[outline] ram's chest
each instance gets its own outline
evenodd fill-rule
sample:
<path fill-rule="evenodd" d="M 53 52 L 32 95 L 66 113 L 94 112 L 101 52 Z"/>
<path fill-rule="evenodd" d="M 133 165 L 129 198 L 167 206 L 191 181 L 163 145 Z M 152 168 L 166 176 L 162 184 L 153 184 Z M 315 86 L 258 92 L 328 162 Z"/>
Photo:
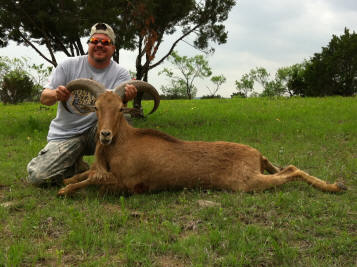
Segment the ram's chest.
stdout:
<path fill-rule="evenodd" d="M 110 172 L 116 171 L 117 173 L 118 169 L 117 166 L 123 166 L 123 160 L 125 159 L 125 155 L 122 154 L 118 149 L 113 146 L 108 146 L 103 149 L 103 155 L 102 153 L 105 162 L 107 166 L 108 171 L 112 171 Z"/>

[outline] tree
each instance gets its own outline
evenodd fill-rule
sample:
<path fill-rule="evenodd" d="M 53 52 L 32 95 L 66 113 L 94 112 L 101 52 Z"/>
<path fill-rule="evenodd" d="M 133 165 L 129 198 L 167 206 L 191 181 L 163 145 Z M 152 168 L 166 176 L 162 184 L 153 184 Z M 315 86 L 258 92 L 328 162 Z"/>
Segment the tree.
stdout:
<path fill-rule="evenodd" d="M 283 88 L 285 93 L 286 91 L 290 96 L 297 95 L 303 96 L 304 94 L 305 87 L 306 87 L 304 75 L 305 74 L 306 62 L 299 64 L 295 64 L 291 66 L 287 67 L 283 67 L 278 69 L 276 75 L 276 80 L 278 80 Z"/>
<path fill-rule="evenodd" d="M 280 81 L 276 80 L 271 80 L 266 83 L 263 92 L 259 95 L 262 97 L 272 97 L 281 96 L 284 94 L 285 88 L 281 85 Z"/>
<path fill-rule="evenodd" d="M 0 97 L 1 101 L 5 104 L 16 104 L 32 97 L 36 89 L 34 84 L 28 74 L 24 71 L 20 69 L 15 69 L 5 74 L 2 80 L 1 84 L 0 93 Z"/>
<path fill-rule="evenodd" d="M 192 99 L 194 96 L 194 91 L 195 87 L 193 82 L 197 78 L 201 78 L 208 77 L 212 74 L 211 69 L 208 64 L 208 62 L 203 55 L 197 55 L 193 57 L 179 56 L 177 52 L 173 51 L 169 58 L 170 63 L 175 66 L 176 70 L 178 70 L 178 74 L 173 71 L 173 70 L 166 68 L 158 74 L 164 74 L 172 80 L 174 84 L 179 84 L 181 87 L 183 84 L 186 91 L 186 95 L 188 99 Z"/>
<path fill-rule="evenodd" d="M 45 67 L 43 63 L 38 65 L 34 64 L 30 64 L 29 59 L 25 57 L 19 58 L 15 58 L 11 59 L 7 57 L 0 57 L 0 83 L 2 84 L 5 77 L 7 77 L 8 81 L 7 84 L 9 84 L 9 80 L 17 80 L 17 84 L 20 84 L 19 80 L 25 80 L 30 79 L 33 85 L 33 88 L 31 96 L 35 101 L 39 100 L 40 94 L 43 89 L 45 81 L 52 71 L 52 67 Z M 1 92 L 4 94 L 11 93 L 11 90 Z M 22 88 L 16 88 L 16 91 L 22 90 Z M 30 99 L 28 95 L 26 99 Z M 17 95 L 22 94 L 20 93 L 16 93 Z"/>
<path fill-rule="evenodd" d="M 164 98 L 169 99 L 183 99 L 187 98 L 187 94 L 185 82 L 184 80 L 177 80 L 171 79 L 169 85 L 160 87 L 162 92 L 163 92 Z M 197 88 L 194 86 L 191 91 L 192 97 L 195 97 L 197 93 Z"/>
<path fill-rule="evenodd" d="M 211 80 L 211 81 L 214 85 L 215 87 L 212 89 L 211 90 L 208 86 L 207 88 L 211 94 L 211 98 L 212 96 L 213 98 L 218 91 L 221 85 L 226 82 L 226 80 L 225 76 L 221 75 L 216 75 L 218 76 L 212 76 L 210 80 Z"/>
<path fill-rule="evenodd" d="M 0 0 L 0 45 L 6 46 L 9 40 L 32 47 L 38 53 L 48 62 L 54 66 L 58 65 L 55 52 L 62 52 L 70 57 L 85 54 L 81 39 L 89 35 L 90 26 L 99 21 L 104 21 L 112 26 L 117 35 L 116 42 L 117 49 L 114 58 L 119 63 L 119 49 L 137 49 L 136 69 L 137 79 L 147 80 L 148 72 L 162 63 L 172 52 L 178 43 L 191 34 L 195 36 L 193 46 L 199 49 L 208 50 L 210 40 L 219 44 L 226 43 L 227 35 L 223 23 L 228 17 L 228 13 L 235 4 L 235 0 L 206 0 L 202 1 L 186 0 L 177 1 L 155 0 L 85 0 L 48 1 L 36 0 L 29 1 L 25 0 Z M 153 63 L 158 50 L 166 36 L 174 34 L 178 36 L 172 43 L 165 55 Z M 50 55 L 49 57 L 42 53 L 38 47 L 42 45 L 46 47 Z M 180 29 L 181 33 L 177 34 Z"/>
<path fill-rule="evenodd" d="M 196 49 L 214 52 L 209 47 L 210 41 L 220 44 L 226 43 L 228 35 L 223 24 L 228 17 L 229 12 L 235 4 L 235 0 L 204 0 L 200 1 L 188 0 L 175 1 L 157 0 L 84 0 L 49 1 L 35 0 L 29 1 L 23 0 L 0 0 L 0 46 L 6 46 L 9 40 L 13 40 L 20 44 L 24 44 L 31 47 L 53 66 L 58 65 L 54 52 L 63 52 L 68 56 L 83 55 L 85 54 L 80 38 L 88 36 L 90 26 L 99 21 L 104 21 L 112 26 L 117 35 L 116 40 L 117 48 L 114 55 L 114 60 L 119 62 L 119 49 L 137 50 L 136 65 L 136 79 L 148 81 L 148 74 L 150 70 L 160 65 L 172 52 L 180 41 L 190 35 L 196 36 L 193 45 Z M 153 62 L 159 48 L 166 36 L 173 35 L 175 32 L 177 37 L 169 46 L 168 51 L 159 59 Z M 134 101 L 134 107 L 140 108 L 142 94 L 138 94 Z M 45 45 L 51 57 L 46 56 L 39 50 L 38 45 Z"/>
<path fill-rule="evenodd" d="M 32 47 L 42 58 L 54 66 L 57 66 L 55 52 L 61 52 L 70 57 L 78 55 L 84 55 L 85 53 L 82 43 L 81 38 L 89 35 L 90 28 L 96 21 L 105 21 L 115 26 L 117 31 L 121 24 L 117 14 L 125 13 L 126 1 L 104 0 L 90 0 L 86 1 L 70 0 L 64 1 L 20 0 L 16 1 L 8 0 L 0 0 L 0 36 L 2 45 L 6 46 L 9 40 Z M 126 31 L 116 40 L 119 48 L 134 48 L 133 42 L 133 37 L 132 31 L 128 41 L 127 31 Z M 45 46 L 48 50 L 49 56 L 47 56 L 39 50 L 41 46 Z M 101 10 L 100 15 L 97 10 Z"/>
<path fill-rule="evenodd" d="M 315 53 L 313 57 L 307 63 L 304 75 L 306 86 L 304 93 L 307 96 L 320 96 L 335 95 L 350 96 L 357 93 L 357 36 L 356 32 L 350 33 L 346 27 L 343 35 L 339 36 L 333 35 L 333 36 L 327 47 L 322 47 L 322 53 Z"/>
<path fill-rule="evenodd" d="M 263 87 L 263 91 L 260 96 L 269 96 L 267 97 L 284 95 L 285 89 L 280 81 L 276 76 L 274 80 L 270 78 L 270 75 L 265 68 L 261 67 L 254 68 L 256 69 L 251 69 L 249 73 L 245 74 L 241 77 L 240 81 L 235 81 L 236 87 L 239 93 L 244 95 L 246 98 L 248 95 L 248 93 L 254 91 L 254 83 L 257 82 Z"/>
<path fill-rule="evenodd" d="M 235 81 L 236 88 L 239 94 L 237 94 L 245 97 L 248 97 L 248 93 L 252 91 L 253 91 L 254 81 L 253 76 L 252 78 L 249 74 L 245 74 L 241 77 L 240 81 Z"/>
<path fill-rule="evenodd" d="M 148 71 L 156 67 L 164 61 L 174 50 L 177 44 L 189 35 L 195 35 L 193 46 L 199 49 L 213 52 L 213 49 L 209 49 L 209 42 L 212 41 L 221 44 L 226 42 L 227 38 L 227 33 L 222 23 L 228 18 L 228 13 L 235 4 L 235 0 L 216 0 L 196 1 L 188 0 L 182 1 L 148 0 L 146 1 L 139 1 L 140 5 L 144 5 L 146 13 L 144 26 L 141 19 L 140 31 L 138 42 L 139 52 L 136 63 L 138 79 L 144 78 L 145 81 Z M 170 35 L 177 32 L 180 28 L 181 32 L 176 40 L 172 42 L 168 51 L 164 56 L 154 62 L 155 55 L 164 38 L 164 35 Z M 145 62 L 142 64 L 142 59 L 145 55 Z"/>
<path fill-rule="evenodd" d="M 263 88 L 265 88 L 268 81 L 270 77 L 270 75 L 265 68 L 261 67 L 257 67 L 257 68 L 251 70 L 249 74 L 251 78 L 252 79 L 257 82 L 260 83 Z"/>

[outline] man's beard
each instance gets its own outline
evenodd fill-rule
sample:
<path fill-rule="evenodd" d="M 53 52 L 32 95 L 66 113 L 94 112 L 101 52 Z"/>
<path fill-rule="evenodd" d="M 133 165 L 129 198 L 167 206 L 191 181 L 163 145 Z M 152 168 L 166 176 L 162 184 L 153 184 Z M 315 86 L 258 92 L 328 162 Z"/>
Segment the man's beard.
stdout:
<path fill-rule="evenodd" d="M 106 61 L 107 61 L 107 56 L 103 57 L 98 57 L 94 54 L 98 51 L 102 51 L 100 52 L 105 53 L 105 51 L 100 49 L 98 50 L 93 51 L 93 57 L 92 57 L 94 60 L 95 61 L 98 63 L 102 63 Z"/>
<path fill-rule="evenodd" d="M 106 56 L 105 58 L 101 58 L 93 57 L 94 61 L 96 61 L 98 63 L 102 63 L 106 61 L 107 61 L 107 60 Z"/>

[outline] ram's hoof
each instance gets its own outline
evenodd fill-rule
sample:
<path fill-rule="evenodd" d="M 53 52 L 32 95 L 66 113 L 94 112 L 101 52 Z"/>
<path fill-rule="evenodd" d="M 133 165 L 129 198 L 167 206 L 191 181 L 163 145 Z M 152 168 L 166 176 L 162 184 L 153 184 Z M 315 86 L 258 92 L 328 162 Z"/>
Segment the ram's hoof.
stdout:
<path fill-rule="evenodd" d="M 64 188 L 62 188 L 58 191 L 57 195 L 59 196 L 63 196 L 67 194 L 68 193 L 65 186 Z"/>
<path fill-rule="evenodd" d="M 338 182 L 336 183 L 337 187 L 341 190 L 339 191 L 343 191 L 347 190 L 347 188 L 342 182 Z"/>

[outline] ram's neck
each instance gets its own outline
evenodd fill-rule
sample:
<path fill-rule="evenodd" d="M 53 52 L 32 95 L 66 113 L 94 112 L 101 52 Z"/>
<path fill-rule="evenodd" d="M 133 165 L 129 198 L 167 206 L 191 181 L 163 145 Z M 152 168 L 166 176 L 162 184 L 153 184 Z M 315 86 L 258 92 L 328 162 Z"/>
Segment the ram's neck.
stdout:
<path fill-rule="evenodd" d="M 113 142 L 114 140 L 113 145 L 117 143 L 121 143 L 125 142 L 128 136 L 133 129 L 133 128 L 127 121 L 124 116 L 121 116 L 121 117 L 117 126 L 116 133 Z"/>
<path fill-rule="evenodd" d="M 96 170 L 99 170 L 100 172 L 109 171 L 108 164 L 105 151 L 107 147 L 107 146 L 101 144 L 99 140 L 98 140 L 96 145 L 95 158 Z"/>

